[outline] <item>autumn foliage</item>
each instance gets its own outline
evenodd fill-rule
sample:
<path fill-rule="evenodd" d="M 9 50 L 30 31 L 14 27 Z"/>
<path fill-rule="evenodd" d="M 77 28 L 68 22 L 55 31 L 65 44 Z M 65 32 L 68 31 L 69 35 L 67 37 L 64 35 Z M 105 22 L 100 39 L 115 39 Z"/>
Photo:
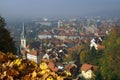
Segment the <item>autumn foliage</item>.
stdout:
<path fill-rule="evenodd" d="M 39 65 L 33 61 L 28 60 L 24 60 L 20 58 L 16 57 L 16 55 L 11 54 L 13 53 L 8 53 L 6 54 L 2 52 L 0 52 L 0 80 L 65 80 L 63 79 L 68 78 L 67 73 L 68 72 L 57 73 L 57 69 L 58 70 L 54 65 L 53 63 L 52 65 L 52 61 L 49 62 L 49 66 L 46 62 L 48 60 L 43 60 Z M 64 74 L 66 75 L 61 75 Z"/>

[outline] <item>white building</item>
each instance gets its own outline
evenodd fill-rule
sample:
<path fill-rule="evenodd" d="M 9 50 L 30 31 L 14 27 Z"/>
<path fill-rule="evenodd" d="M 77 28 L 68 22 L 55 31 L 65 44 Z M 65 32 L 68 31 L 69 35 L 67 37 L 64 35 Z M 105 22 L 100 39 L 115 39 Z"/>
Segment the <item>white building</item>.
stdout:
<path fill-rule="evenodd" d="M 48 32 L 40 32 L 40 34 L 38 36 L 39 40 L 40 39 L 52 38 L 52 37 L 51 33 L 47 31 Z"/>
<path fill-rule="evenodd" d="M 27 48 L 26 47 L 26 40 L 25 31 L 24 22 L 23 24 L 21 36 L 21 46 L 19 46 L 23 49 Z"/>
<path fill-rule="evenodd" d="M 62 23 L 60 19 L 58 22 L 58 28 L 60 28 Z"/>

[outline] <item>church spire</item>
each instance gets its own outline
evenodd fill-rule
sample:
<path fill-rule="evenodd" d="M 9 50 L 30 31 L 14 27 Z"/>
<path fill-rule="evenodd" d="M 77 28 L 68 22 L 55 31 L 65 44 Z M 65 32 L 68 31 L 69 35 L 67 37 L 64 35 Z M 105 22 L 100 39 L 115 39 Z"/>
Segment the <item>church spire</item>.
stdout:
<path fill-rule="evenodd" d="M 22 28 L 21 39 L 21 48 L 26 48 L 26 40 L 25 27 L 23 22 Z"/>
<path fill-rule="evenodd" d="M 25 37 L 25 29 L 24 22 L 22 28 L 21 38 L 24 39 Z"/>

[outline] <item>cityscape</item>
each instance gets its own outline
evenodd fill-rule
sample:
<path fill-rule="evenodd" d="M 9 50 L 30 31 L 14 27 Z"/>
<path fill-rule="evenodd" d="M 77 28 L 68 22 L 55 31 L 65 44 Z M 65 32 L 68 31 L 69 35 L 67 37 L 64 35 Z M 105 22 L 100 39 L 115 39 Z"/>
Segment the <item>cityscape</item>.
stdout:
<path fill-rule="evenodd" d="M 36 1 L 30 0 L 29 2 L 23 0 L 19 1 L 11 0 L 11 1 L 7 0 L 5 1 L 1 1 L 0 6 L 0 64 L 0 79 L 3 80 L 120 80 L 120 69 L 119 65 L 120 57 L 120 17 L 119 0 L 109 0 L 94 1 L 96 0 L 91 1 L 75 0 L 77 1 L 68 0 L 54 1 L 56 0 L 51 1 L 43 0 L 39 1 L 35 0 Z"/>

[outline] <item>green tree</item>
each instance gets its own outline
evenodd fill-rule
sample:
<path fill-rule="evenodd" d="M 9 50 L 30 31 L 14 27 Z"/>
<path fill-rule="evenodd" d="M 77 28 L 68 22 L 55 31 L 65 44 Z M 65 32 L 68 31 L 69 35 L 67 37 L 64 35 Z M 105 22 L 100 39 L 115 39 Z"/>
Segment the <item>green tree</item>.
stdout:
<path fill-rule="evenodd" d="M 96 50 L 95 47 L 92 47 L 90 50 L 89 44 L 91 43 L 86 43 L 88 44 L 82 44 L 82 49 L 80 53 L 80 62 L 81 64 L 88 63 L 92 64 L 93 65 L 98 66 L 97 72 L 96 70 L 94 71 L 95 75 L 96 75 L 95 80 L 103 80 L 101 78 L 101 74 L 99 68 L 100 63 L 99 62 L 102 56 L 103 52 L 104 51 L 98 50 Z M 93 80 L 92 78 L 91 80 Z"/>
<path fill-rule="evenodd" d="M 87 63 L 93 64 L 94 65 L 98 65 L 99 60 L 100 56 L 98 55 L 100 55 L 98 50 L 95 49 L 95 47 L 92 47 L 92 49 L 89 48 L 89 43 L 85 44 L 84 45 L 83 43 L 82 48 L 80 55 L 80 61 L 82 64 Z"/>
<path fill-rule="evenodd" d="M 82 52 L 81 50 L 80 57 L 80 63 L 82 64 L 86 63 L 87 58 L 88 54 L 89 54 L 87 50 L 83 50 Z"/>
<path fill-rule="evenodd" d="M 104 43 L 104 44 L 106 48 L 105 48 L 103 57 L 102 57 L 100 62 L 101 64 L 100 69 L 102 77 L 106 79 L 104 80 L 120 80 L 120 27 L 118 26 L 117 26 L 113 29 L 112 29 L 110 33 L 107 37 Z"/>
<path fill-rule="evenodd" d="M 15 43 L 10 35 L 10 32 L 5 28 L 6 24 L 4 19 L 0 16 L 0 51 L 5 52 L 5 53 L 8 52 L 16 53 L 16 50 Z"/>

